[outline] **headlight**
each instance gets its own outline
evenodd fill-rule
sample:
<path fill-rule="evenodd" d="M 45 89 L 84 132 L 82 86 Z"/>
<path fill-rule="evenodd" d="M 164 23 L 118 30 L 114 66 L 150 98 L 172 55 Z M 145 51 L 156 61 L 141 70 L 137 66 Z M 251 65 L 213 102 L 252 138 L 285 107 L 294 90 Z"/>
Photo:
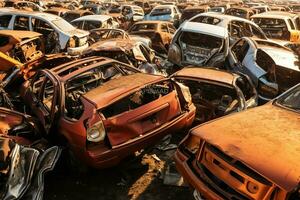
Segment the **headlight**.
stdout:
<path fill-rule="evenodd" d="M 69 40 L 69 42 L 68 46 L 72 48 L 74 48 L 76 46 L 76 42 L 74 38 L 72 36 Z"/>
<path fill-rule="evenodd" d="M 256 186 L 256 184 L 249 181 L 247 184 L 247 189 L 250 193 L 254 194 L 258 192 L 259 188 L 257 184 Z"/>
<path fill-rule="evenodd" d="M 106 135 L 104 126 L 101 120 L 100 122 L 98 122 L 91 127 L 87 130 L 87 140 L 91 142 L 99 142 L 103 140 L 104 140 L 105 136 Z"/>

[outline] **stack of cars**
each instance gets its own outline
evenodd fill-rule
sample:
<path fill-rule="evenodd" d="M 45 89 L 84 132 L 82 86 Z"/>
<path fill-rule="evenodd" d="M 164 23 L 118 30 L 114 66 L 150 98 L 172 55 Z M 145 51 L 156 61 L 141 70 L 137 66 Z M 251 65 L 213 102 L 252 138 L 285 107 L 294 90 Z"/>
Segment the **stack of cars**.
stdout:
<path fill-rule="evenodd" d="M 294 3 L 246 1 L 181 2 L 169 1 L 81 1 L 37 2 L 12 0 L 3 2 L 0 12 L 0 178 L 0 199 L 43 199 L 43 177 L 45 172 L 53 169 L 63 148 L 72 169 L 80 171 L 89 167 L 100 169 L 118 165 L 136 152 L 153 146 L 167 135 L 179 133 L 185 137 L 178 146 L 174 158 L 178 171 L 192 188 L 195 199 L 262 200 L 300 200 L 300 133 L 299 129 L 300 89 L 300 30 L 299 5 Z"/>

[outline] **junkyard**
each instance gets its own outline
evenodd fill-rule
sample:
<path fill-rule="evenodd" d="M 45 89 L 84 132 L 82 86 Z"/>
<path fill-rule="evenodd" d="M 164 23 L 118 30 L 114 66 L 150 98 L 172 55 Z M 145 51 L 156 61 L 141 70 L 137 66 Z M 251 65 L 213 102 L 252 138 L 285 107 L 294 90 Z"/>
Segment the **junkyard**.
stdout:
<path fill-rule="evenodd" d="M 294 0 L 71 0 L 0 0 L 0 200 L 78 200 L 87 199 L 120 200 L 133 199 L 158 200 L 162 199 L 229 200 L 300 200 L 300 1 Z"/>

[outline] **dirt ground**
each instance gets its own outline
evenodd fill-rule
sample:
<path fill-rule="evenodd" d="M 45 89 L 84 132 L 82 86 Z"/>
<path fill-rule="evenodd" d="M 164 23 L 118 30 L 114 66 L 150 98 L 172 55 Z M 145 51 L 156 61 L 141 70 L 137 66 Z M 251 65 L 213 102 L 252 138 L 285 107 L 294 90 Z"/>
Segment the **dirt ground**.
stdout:
<path fill-rule="evenodd" d="M 191 189 L 187 187 L 168 185 L 164 184 L 164 176 L 167 166 L 172 166 L 173 162 L 172 157 L 175 151 L 174 144 L 178 144 L 178 143 L 184 135 L 175 135 L 171 140 L 165 140 L 161 142 L 157 146 L 129 158 L 117 166 L 109 169 L 101 170 L 90 169 L 87 174 L 80 176 L 72 173 L 62 165 L 58 164 L 54 171 L 48 173 L 45 178 L 45 200 L 56 200 L 60 199 L 69 200 L 96 199 L 107 200 L 125 200 L 129 199 L 148 200 L 154 200 L 169 199 L 176 200 L 178 199 L 193 200 Z M 169 151 L 165 149 L 169 147 Z"/>

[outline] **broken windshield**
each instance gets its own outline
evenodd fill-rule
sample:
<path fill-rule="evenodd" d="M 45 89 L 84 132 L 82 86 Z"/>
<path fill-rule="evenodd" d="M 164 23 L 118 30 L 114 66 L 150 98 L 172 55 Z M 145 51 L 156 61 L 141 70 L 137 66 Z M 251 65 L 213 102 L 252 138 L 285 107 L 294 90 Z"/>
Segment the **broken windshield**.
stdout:
<path fill-rule="evenodd" d="M 279 99 L 278 98 L 277 104 L 281 105 L 282 106 L 296 111 L 299 112 L 300 108 L 300 86 L 298 86 Z"/>

